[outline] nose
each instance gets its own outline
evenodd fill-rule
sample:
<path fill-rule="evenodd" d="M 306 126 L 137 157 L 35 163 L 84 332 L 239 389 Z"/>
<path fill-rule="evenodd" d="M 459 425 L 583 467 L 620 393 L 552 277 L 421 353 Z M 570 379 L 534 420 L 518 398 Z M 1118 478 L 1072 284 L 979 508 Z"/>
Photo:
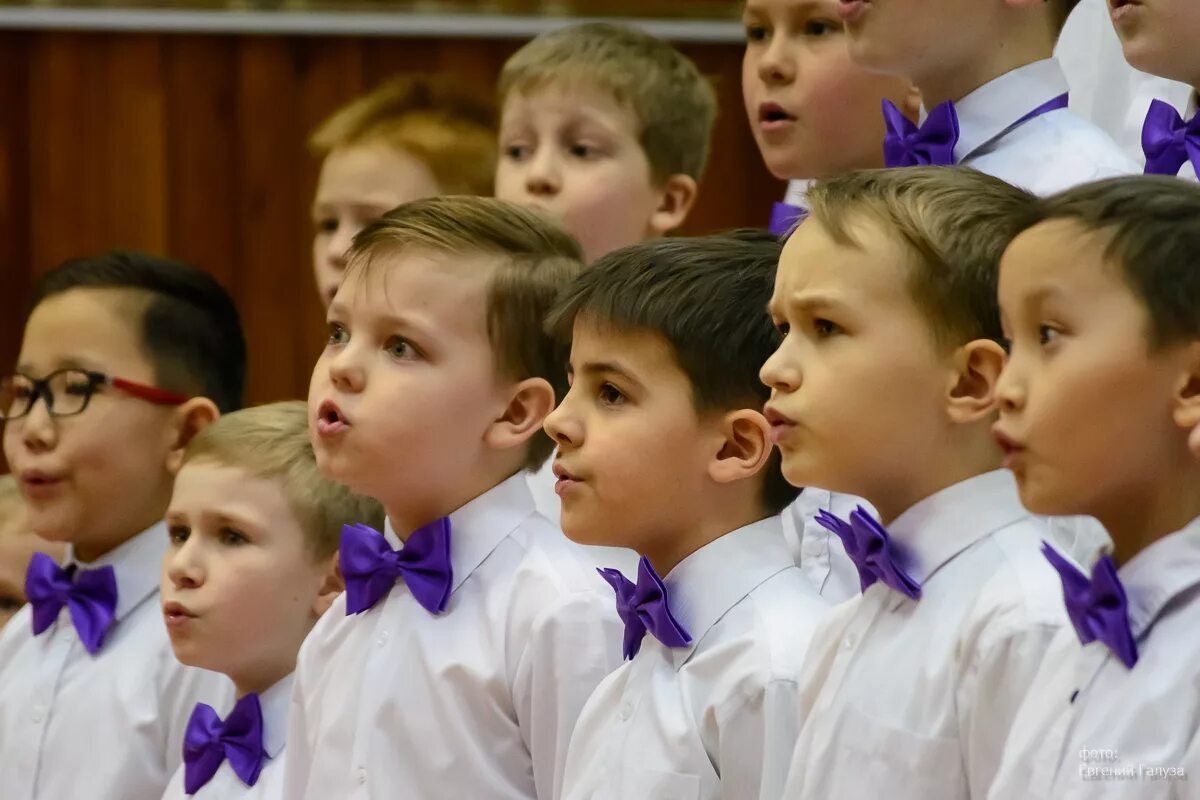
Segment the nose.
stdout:
<path fill-rule="evenodd" d="M 796 77 L 796 63 L 787 37 L 778 32 L 770 38 L 767 48 L 762 54 L 758 64 L 758 73 L 761 81 L 768 85 L 786 85 L 794 81 Z"/>
<path fill-rule="evenodd" d="M 188 540 L 177 546 L 168 550 L 164 560 L 164 574 L 167 581 L 176 588 L 195 589 L 204 583 L 205 574 L 200 558 L 198 537 L 190 534 Z"/>
<path fill-rule="evenodd" d="M 798 363 L 794 358 L 790 358 L 787 349 L 787 338 L 769 358 L 760 369 L 760 381 L 765 385 L 773 390 L 781 392 L 793 392 L 800 388 L 801 380 L 801 375 Z"/>
<path fill-rule="evenodd" d="M 526 163 L 525 176 L 525 189 L 530 196 L 541 197 L 554 196 L 561 190 L 562 178 L 559 160 L 552 147 L 543 146 L 538 148 L 529 158 Z"/>
<path fill-rule="evenodd" d="M 357 393 L 362 391 L 365 385 L 365 378 L 366 372 L 356 346 L 352 340 L 338 350 L 327 354 L 329 379 L 333 386 L 341 391 L 349 393 Z"/>
<path fill-rule="evenodd" d="M 582 423 L 574 411 L 572 392 L 570 390 L 562 401 L 544 420 L 543 427 L 546 432 L 560 448 L 571 447 L 577 447 L 583 442 L 583 427 Z"/>
<path fill-rule="evenodd" d="M 23 417 L 7 423 L 8 426 L 20 425 L 19 437 L 24 447 L 31 452 L 45 452 L 53 449 L 57 442 L 58 426 L 54 418 L 50 413 L 48 398 L 43 395 L 35 399 L 28 413 Z"/>
<path fill-rule="evenodd" d="M 1010 357 L 1003 368 L 998 378 L 995 390 L 999 408 L 1002 413 L 1016 413 L 1022 409 L 1026 400 L 1026 393 L 1020 370 L 1021 365 Z"/>

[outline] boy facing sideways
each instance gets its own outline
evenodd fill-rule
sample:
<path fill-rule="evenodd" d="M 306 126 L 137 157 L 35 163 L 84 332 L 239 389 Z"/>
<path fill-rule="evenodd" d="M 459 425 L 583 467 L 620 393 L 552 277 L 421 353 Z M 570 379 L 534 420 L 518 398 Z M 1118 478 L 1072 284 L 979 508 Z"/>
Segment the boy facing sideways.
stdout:
<path fill-rule="evenodd" d="M 545 425 L 559 446 L 554 466 L 563 503 L 563 531 L 576 542 L 630 548 L 642 556 L 635 576 L 604 569 L 626 629 L 621 653 L 628 662 L 607 678 L 590 698 L 571 740 L 563 798 L 750 798 L 779 796 L 802 718 L 797 701 L 797 680 L 808 640 L 827 607 L 792 559 L 778 515 L 797 493 L 782 477 L 761 406 L 768 393 L 756 373 L 778 341 L 765 309 L 780 248 L 776 236 L 753 231 L 647 243 L 615 251 L 589 267 L 564 293 L 547 324 L 570 344 L 571 389 Z"/>
<path fill-rule="evenodd" d="M 185 722 L 197 701 L 222 705 L 232 690 L 226 677 L 177 663 L 162 620 L 158 590 L 160 565 L 168 543 L 162 520 L 186 446 L 209 422 L 240 405 L 244 377 L 245 347 L 237 312 L 229 296 L 210 276 L 194 268 L 150 256 L 117 252 L 67 263 L 45 274 L 37 283 L 15 373 L 0 380 L 0 407 L 5 455 L 19 483 L 32 533 L 69 545 L 62 567 L 48 556 L 34 555 L 25 584 L 30 602 L 0 634 L 0 781 L 6 800 L 55 800 L 78 797 L 112 800 L 157 800 L 179 764 Z"/>
<path fill-rule="evenodd" d="M 180 662 L 227 675 L 234 684 L 238 701 L 225 709 L 198 703 L 187 724 L 182 764 L 163 796 L 165 800 L 190 796 L 210 800 L 281 797 L 282 771 L 278 766 L 284 747 L 296 655 L 305 636 L 342 588 L 335 566 L 340 534 L 346 524 L 382 525 L 382 511 L 377 504 L 321 477 L 310 444 L 306 403 L 293 401 L 260 406 L 226 415 L 200 433 L 187 448 L 165 519 L 170 545 L 162 566 L 161 588 L 163 613 L 175 653 Z"/>
<path fill-rule="evenodd" d="M 805 720 L 784 795 L 791 798 L 982 798 L 989 784 L 1016 707 L 1028 689 L 1052 634 L 1065 622 L 1056 578 L 1039 551 L 1048 529 L 1023 509 L 990 430 L 996 409 L 995 384 L 1004 360 L 995 294 L 999 260 L 1006 245 L 1032 218 L 1037 200 L 1027 193 L 973 169 L 925 168 L 856 172 L 818 184 L 810 194 L 811 213 L 785 245 L 769 309 L 785 338 L 761 372 L 773 392 L 766 411 L 783 455 L 783 474 L 795 485 L 815 484 L 866 498 L 879 516 L 857 510 L 846 519 L 824 514 L 821 522 L 841 537 L 860 574 L 862 594 L 838 606 L 813 637 L 800 688 Z"/>
<path fill-rule="evenodd" d="M 323 475 L 380 501 L 388 515 L 385 532 L 350 528 L 343 534 L 339 559 L 347 590 L 315 627 L 299 654 L 283 794 L 288 798 L 383 797 L 401 787 L 414 797 L 557 798 L 569 735 L 588 694 L 619 661 L 620 625 L 605 587 L 583 552 L 536 512 L 523 472 L 538 467 L 554 447 L 540 427 L 553 406 L 565 355 L 543 331 L 542 321 L 557 293 L 581 268 L 579 247 L 570 236 L 537 214 L 503 201 L 462 196 L 417 201 L 395 209 L 356 238 L 347 275 L 329 311 L 329 341 L 313 372 L 309 401 L 314 450 Z"/>

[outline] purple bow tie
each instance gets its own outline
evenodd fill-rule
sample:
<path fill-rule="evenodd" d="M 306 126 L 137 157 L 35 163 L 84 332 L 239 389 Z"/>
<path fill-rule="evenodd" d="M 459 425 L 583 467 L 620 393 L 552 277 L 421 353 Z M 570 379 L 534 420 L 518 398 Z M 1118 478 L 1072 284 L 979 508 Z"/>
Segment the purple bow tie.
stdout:
<path fill-rule="evenodd" d="M 637 585 L 630 581 L 618 570 L 609 568 L 598 569 L 599 574 L 613 587 L 616 594 L 616 606 L 618 614 L 625 626 L 623 646 L 623 656 L 626 661 L 632 659 L 640 649 L 643 637 L 648 631 L 666 647 L 683 647 L 691 643 L 691 636 L 674 617 L 670 610 L 665 586 L 647 558 L 642 557 L 639 562 Z"/>
<path fill-rule="evenodd" d="M 773 206 L 768 230 L 772 235 L 783 236 L 790 233 L 796 225 L 806 217 L 808 213 L 806 208 L 782 202 L 776 202 Z"/>
<path fill-rule="evenodd" d="M 368 610 L 387 594 L 398 579 L 403 579 L 415 599 L 430 613 L 437 614 L 445 610 L 452 588 L 452 569 L 450 557 L 451 527 L 446 517 L 415 530 L 400 550 L 392 550 L 382 534 L 368 526 L 359 524 L 344 526 L 340 544 L 340 567 L 346 580 L 347 614 L 356 614 Z"/>
<path fill-rule="evenodd" d="M 1146 158 L 1145 174 L 1176 175 L 1185 162 L 1189 160 L 1200 175 L 1200 114 L 1196 115 L 1186 124 L 1174 107 L 1157 99 L 1152 101 L 1142 131 L 1142 145 Z"/>
<path fill-rule="evenodd" d="M 855 565 L 859 573 L 862 592 L 877 581 L 915 600 L 921 597 L 921 585 L 910 576 L 897 561 L 890 537 L 884 527 L 860 506 L 851 512 L 849 523 L 823 510 L 816 515 L 816 521 L 841 539 L 848 555 Z"/>
<path fill-rule="evenodd" d="M 89 570 L 79 569 L 75 564 L 62 569 L 48 554 L 35 553 L 26 572 L 25 591 L 31 605 L 33 635 L 40 635 L 55 621 L 64 605 L 69 609 L 70 617 L 84 647 L 93 655 L 102 647 L 105 637 L 114 624 L 117 601 L 117 585 L 113 566 L 106 566 Z"/>
<path fill-rule="evenodd" d="M 205 703 L 197 703 L 186 727 L 183 749 L 185 792 L 190 795 L 194 794 L 210 781 L 224 760 L 228 760 L 235 774 L 249 787 L 257 782 L 267 754 L 263 746 L 263 717 L 258 694 L 250 693 L 238 700 L 226 720 L 222 721 L 213 708 Z"/>
<path fill-rule="evenodd" d="M 922 165 L 951 165 L 955 163 L 954 149 L 959 137 L 959 122 L 954 106 L 950 101 L 943 102 L 931 110 L 919 128 L 903 115 L 891 101 L 883 100 L 883 113 L 887 132 L 884 141 L 884 157 L 886 167 L 904 167 Z"/>
<path fill-rule="evenodd" d="M 1095 564 L 1090 580 L 1081 570 L 1058 553 L 1048 543 L 1043 543 L 1043 554 L 1059 574 L 1063 585 L 1064 599 L 1069 617 L 1082 644 L 1087 644 L 1095 640 L 1103 642 L 1128 668 L 1132 668 L 1138 659 L 1137 649 L 1128 620 L 1126 595 L 1111 558 L 1106 555 Z"/>

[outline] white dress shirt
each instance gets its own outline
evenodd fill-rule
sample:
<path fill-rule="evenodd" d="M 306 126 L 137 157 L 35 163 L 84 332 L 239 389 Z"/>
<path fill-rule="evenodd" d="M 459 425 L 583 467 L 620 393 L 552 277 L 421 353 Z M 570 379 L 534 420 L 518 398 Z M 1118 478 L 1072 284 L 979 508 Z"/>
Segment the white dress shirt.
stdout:
<path fill-rule="evenodd" d="M 1134 161 L 1101 129 L 1066 108 L 1049 111 L 1017 125 L 1022 117 L 1068 90 L 1061 67 L 1054 59 L 1046 59 L 1013 70 L 989 82 L 955 103 L 961 133 L 954 149 L 955 162 L 994 176 L 1039 195 L 1049 195 L 1077 185 L 1109 177 L 1142 172 L 1140 162 Z"/>
<path fill-rule="evenodd" d="M 1015 720 L 996 780 L 988 797 L 994 800 L 1085 800 L 1183 797 L 1189 781 L 1200 780 L 1200 772 L 1185 780 L 1162 770 L 1184 768 L 1184 754 L 1200 726 L 1200 624 L 1200 520 L 1150 545 L 1117 571 L 1127 597 L 1130 626 L 1140 657 L 1130 670 L 1099 640 L 1082 646 L 1074 628 L 1068 625 L 1055 638 L 1040 671 Z M 1114 770 L 1110 775 L 1093 770 Z"/>
<path fill-rule="evenodd" d="M 688 556 L 664 578 L 671 611 L 693 640 L 688 647 L 667 648 L 647 632 L 636 656 L 607 678 L 588 701 L 571 741 L 563 795 L 566 800 L 697 800 L 704 798 L 744 800 L 779 796 L 802 719 L 797 700 L 797 681 L 809 638 L 828 608 L 794 564 L 782 535 L 780 517 L 772 517 L 725 535 Z"/>
<path fill-rule="evenodd" d="M 802 704 L 807 717 L 791 766 L 785 797 L 819 800 L 945 800 L 984 796 L 993 776 L 1014 714 L 1029 688 L 1053 635 L 1066 623 L 1060 580 L 1040 551 L 1047 528 L 1021 507 L 1012 474 L 1004 470 L 973 477 L 924 499 L 887 526 L 908 574 L 921 584 L 921 598 L 915 601 L 877 581 L 861 595 L 838 606 L 813 637 L 802 680 Z"/>
<path fill-rule="evenodd" d="M 866 500 L 850 495 L 831 492 L 815 487 L 806 487 L 783 514 L 784 536 L 792 550 L 796 563 L 824 599 L 833 605 L 860 594 L 860 579 L 856 568 L 847 555 L 841 539 L 816 521 L 816 515 L 823 510 L 845 519 L 860 505 L 874 514 L 874 510 Z"/>
<path fill-rule="evenodd" d="M 262 693 L 259 698 L 263 717 L 263 746 L 268 758 L 263 765 L 258 778 L 253 786 L 247 786 L 233 770 L 228 760 L 223 761 L 211 779 L 195 795 L 186 795 L 184 785 L 184 767 L 181 763 L 161 800 L 184 800 L 189 797 L 201 800 L 280 800 L 284 797 L 282 790 L 283 771 L 279 757 L 284 749 L 293 684 L 293 675 L 289 674 Z M 222 720 L 233 709 L 233 702 L 223 708 Z"/>
<path fill-rule="evenodd" d="M 1159 99 L 1183 110 L 1192 91 L 1186 84 L 1172 81 L 1135 70 L 1125 61 L 1120 42 L 1113 28 L 1108 0 L 1082 0 L 1070 16 L 1059 38 L 1055 54 L 1061 64 L 1071 91 L 1070 106 L 1072 111 L 1097 125 L 1112 137 L 1127 155 L 1139 165 L 1144 164 L 1141 142 L 1141 130 L 1151 99 Z"/>
<path fill-rule="evenodd" d="M 222 706 L 233 696 L 233 686 L 225 676 L 180 665 L 175 658 L 162 617 L 158 590 L 162 561 L 169 543 L 164 525 L 159 524 L 125 542 L 93 564 L 80 564 L 81 569 L 113 565 L 118 591 L 115 622 L 100 650 L 93 656 L 82 646 L 65 607 L 49 629 L 33 637 L 31 607 L 23 607 L 0 634 L 0 795 L 6 800 L 158 800 L 181 761 L 184 727 L 196 702 Z"/>
<path fill-rule="evenodd" d="M 451 514 L 452 592 L 445 612 L 434 616 L 418 603 L 401 580 L 370 610 L 347 617 L 344 594 L 320 620 L 300 650 L 284 767 L 284 795 L 288 800 L 404 797 L 425 800 L 445 798 L 557 798 L 570 734 L 586 699 L 604 677 L 619 664 L 622 628 L 611 591 L 584 553 L 536 511 L 523 473 L 513 476 Z M 395 548 L 400 544 L 390 526 L 385 534 Z"/>

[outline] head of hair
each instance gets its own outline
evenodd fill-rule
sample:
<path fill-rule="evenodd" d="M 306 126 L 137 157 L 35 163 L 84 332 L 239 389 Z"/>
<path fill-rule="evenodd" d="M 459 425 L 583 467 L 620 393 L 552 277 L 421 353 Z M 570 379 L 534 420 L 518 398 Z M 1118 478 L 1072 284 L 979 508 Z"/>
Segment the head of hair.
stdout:
<path fill-rule="evenodd" d="M 515 53 L 504 66 L 499 81 L 499 95 L 503 104 L 512 93 L 527 94 L 550 85 L 571 87 L 580 85 L 599 88 L 632 111 L 640 128 L 638 135 L 656 183 L 661 184 L 674 174 L 686 174 L 699 182 L 707 162 L 711 135 L 716 115 L 716 97 L 713 88 L 703 77 L 694 63 L 670 44 L 632 27 L 602 22 L 591 22 L 565 27 L 539 35 Z"/>
<path fill-rule="evenodd" d="M 569 342 L 577 318 L 628 331 L 645 331 L 661 337 L 670 345 L 678 364 L 691 384 L 693 406 L 700 414 L 745 408 L 761 408 L 771 393 L 759 378 L 759 370 L 780 344 L 780 337 L 766 310 L 772 292 L 781 246 L 777 237 L 759 230 L 741 230 L 711 236 L 661 239 L 623 248 L 598 259 L 563 292 L 546 322 L 547 328 L 559 341 Z M 770 513 L 779 513 L 799 492 L 782 478 L 777 451 L 764 471 L 763 505 Z"/>
<path fill-rule="evenodd" d="M 309 148 L 315 154 L 323 156 L 336 149 L 360 145 L 382 144 L 409 154 L 428 166 L 443 193 L 492 194 L 497 150 L 496 110 L 492 96 L 447 76 L 402 75 L 395 77 L 338 110 L 318 127 L 309 137 Z"/>
<path fill-rule="evenodd" d="M 543 321 L 558 294 L 582 269 L 582 252 L 577 242 L 560 227 L 532 211 L 502 200 L 463 195 L 422 199 L 396 208 L 358 234 L 348 254 L 348 273 L 371 270 L 383 260 L 411 249 L 459 257 L 477 257 L 493 262 L 486 277 L 486 326 L 499 374 L 512 381 L 541 378 L 549 382 L 559 398 L 566 392 L 565 370 L 567 352 L 543 331 Z M 553 441 L 542 431 L 530 438 L 526 468 L 537 469 L 553 451 Z"/>
<path fill-rule="evenodd" d="M 300 525 L 313 560 L 324 560 L 337 552 L 343 524 L 363 523 L 382 530 L 384 512 L 378 502 L 354 493 L 344 486 L 326 479 L 318 469 L 309 436 L 307 407 L 303 401 L 287 401 L 244 409 L 221 417 L 196 435 L 185 451 L 184 463 L 208 463 L 237 468 L 258 479 L 274 482 L 281 487 L 291 509 Z"/>
<path fill-rule="evenodd" d="M 939 166 L 853 172 L 815 184 L 808 195 L 810 217 L 841 245 L 859 247 L 853 227 L 860 223 L 874 224 L 909 250 L 907 284 L 911 297 L 927 321 L 937 345 L 950 350 L 980 338 L 1003 342 L 997 296 L 999 261 L 1008 244 L 1035 219 L 1038 200 L 1033 195 L 986 174 L 965 168 Z"/>
<path fill-rule="evenodd" d="M 195 267 L 163 258 L 127 251 L 114 251 L 98 256 L 68 261 L 41 276 L 34 286 L 33 307 L 51 298 L 75 289 L 112 289 L 127 293 L 135 312 L 144 353 L 152 365 L 160 388 L 212 400 L 223 413 L 241 407 L 245 380 L 246 348 L 240 319 L 232 298 L 211 275 Z"/>
<path fill-rule="evenodd" d="M 1106 256 L 1147 310 L 1149 319 L 1148 342 L 1152 350 L 1200 337 L 1200 205 L 1200 185 L 1172 177 L 1135 175 L 1109 179 L 1072 188 L 1043 201 L 1040 221 L 1068 220 L 1089 233 L 1103 237 Z"/>

